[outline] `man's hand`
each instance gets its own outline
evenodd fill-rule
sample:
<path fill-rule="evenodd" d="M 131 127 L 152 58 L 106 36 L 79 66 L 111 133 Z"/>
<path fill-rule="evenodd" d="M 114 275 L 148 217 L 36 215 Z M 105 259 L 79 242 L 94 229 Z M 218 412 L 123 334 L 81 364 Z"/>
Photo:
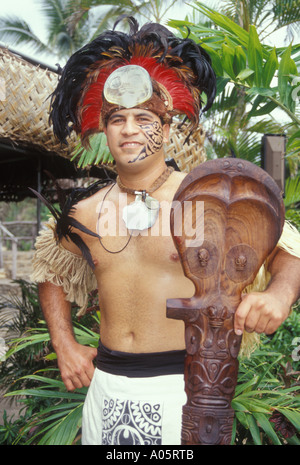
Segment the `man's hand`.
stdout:
<path fill-rule="evenodd" d="M 88 387 L 92 379 L 94 372 L 93 360 L 97 354 L 97 349 L 95 348 L 84 346 L 75 342 L 63 348 L 58 353 L 57 351 L 58 364 L 61 374 L 62 379 L 68 391 L 72 391 L 77 388 L 80 388 L 84 386 Z"/>
<path fill-rule="evenodd" d="M 235 331 L 237 335 L 241 335 L 244 331 L 270 334 L 274 333 L 277 329 L 289 315 L 290 307 L 271 292 L 267 291 L 262 292 L 255 292 L 242 295 L 242 300 L 236 311 L 234 325 Z"/>

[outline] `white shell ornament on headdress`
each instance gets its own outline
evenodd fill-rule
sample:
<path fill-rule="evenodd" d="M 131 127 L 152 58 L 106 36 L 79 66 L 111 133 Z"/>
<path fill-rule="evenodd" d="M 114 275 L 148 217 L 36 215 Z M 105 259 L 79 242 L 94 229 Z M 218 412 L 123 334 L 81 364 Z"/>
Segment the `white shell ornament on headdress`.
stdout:
<path fill-rule="evenodd" d="M 153 89 L 151 79 L 149 74 L 143 67 L 136 65 L 127 65 L 119 68 L 112 72 L 112 73 L 106 80 L 103 91 L 106 101 L 112 104 L 116 104 L 126 108 L 132 108 L 145 102 L 151 98 L 153 93 Z"/>

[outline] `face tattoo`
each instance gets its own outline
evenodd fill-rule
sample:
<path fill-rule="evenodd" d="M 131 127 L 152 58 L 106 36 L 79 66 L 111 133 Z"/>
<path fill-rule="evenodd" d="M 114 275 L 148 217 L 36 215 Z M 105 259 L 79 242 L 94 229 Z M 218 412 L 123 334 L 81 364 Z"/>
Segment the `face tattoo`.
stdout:
<path fill-rule="evenodd" d="M 155 122 L 140 126 L 144 133 L 147 139 L 147 143 L 138 156 L 133 160 L 129 161 L 129 163 L 133 163 L 137 161 L 137 160 L 141 160 L 158 152 L 162 148 L 163 144 L 163 130 L 161 124 L 157 121 L 153 121 Z"/>

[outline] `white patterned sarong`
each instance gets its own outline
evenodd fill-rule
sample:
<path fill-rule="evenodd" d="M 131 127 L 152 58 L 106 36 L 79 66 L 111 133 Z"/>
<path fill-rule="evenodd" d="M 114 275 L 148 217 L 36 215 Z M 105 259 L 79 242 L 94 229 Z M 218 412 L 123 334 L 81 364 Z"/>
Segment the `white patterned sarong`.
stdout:
<path fill-rule="evenodd" d="M 182 406 L 186 403 L 186 396 L 184 388 L 184 374 L 170 374 L 154 376 L 131 377 L 109 373 L 96 368 L 84 405 L 82 424 L 82 445 L 181 445 Z"/>

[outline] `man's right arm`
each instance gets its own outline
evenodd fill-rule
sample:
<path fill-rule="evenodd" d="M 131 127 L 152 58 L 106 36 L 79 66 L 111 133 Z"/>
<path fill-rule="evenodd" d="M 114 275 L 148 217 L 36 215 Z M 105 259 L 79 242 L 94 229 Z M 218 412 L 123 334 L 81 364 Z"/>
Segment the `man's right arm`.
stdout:
<path fill-rule="evenodd" d="M 89 386 L 94 373 L 93 359 L 97 356 L 97 349 L 79 344 L 76 340 L 74 334 L 71 316 L 71 304 L 66 300 L 63 288 L 49 282 L 39 283 L 39 297 L 44 316 L 48 326 L 53 347 L 57 355 L 58 364 L 64 384 L 69 391 L 85 386 Z"/>

